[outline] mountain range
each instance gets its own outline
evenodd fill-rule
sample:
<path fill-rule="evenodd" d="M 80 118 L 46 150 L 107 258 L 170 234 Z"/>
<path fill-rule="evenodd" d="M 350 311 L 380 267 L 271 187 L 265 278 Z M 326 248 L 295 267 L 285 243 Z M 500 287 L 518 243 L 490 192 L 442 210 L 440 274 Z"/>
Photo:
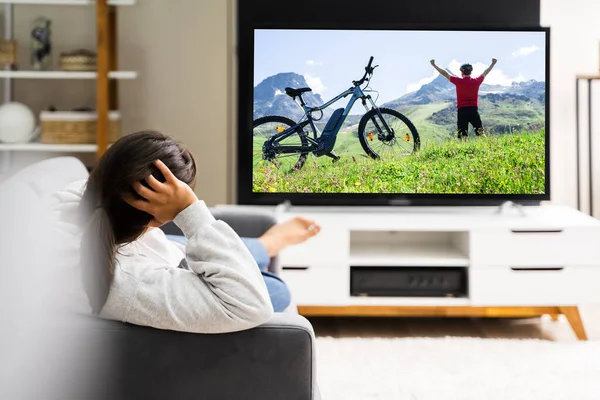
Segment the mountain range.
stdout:
<path fill-rule="evenodd" d="M 269 115 L 276 115 L 285 116 L 296 121 L 301 118 L 304 114 L 303 110 L 285 92 L 285 87 L 298 88 L 309 87 L 303 76 L 292 72 L 280 73 L 269 77 L 264 80 L 254 88 L 254 108 L 253 117 L 254 119 Z M 307 105 L 312 106 L 316 106 L 323 103 L 321 96 L 313 92 L 306 92 L 301 95 Z"/>
<path fill-rule="evenodd" d="M 514 82 L 509 86 L 481 84 L 479 107 L 485 129 L 499 133 L 510 131 L 543 128 L 545 121 L 545 83 L 533 80 L 521 82 Z M 454 137 L 456 129 L 456 93 L 455 86 L 441 74 L 431 82 L 423 85 L 416 91 L 404 95 L 379 106 L 395 109 L 407 116 L 417 128 L 422 139 L 431 138 L 446 139 Z M 297 121 L 304 115 L 303 111 L 285 92 L 286 87 L 299 88 L 308 86 L 304 77 L 298 73 L 289 72 L 274 75 L 265 79 L 254 88 L 254 119 L 268 115 L 282 115 Z M 304 101 L 310 106 L 323 104 L 323 99 L 318 93 L 308 92 L 303 94 Z M 359 116 L 349 116 L 344 128 L 355 130 Z M 333 111 L 329 109 L 324 111 L 323 117 L 318 125 L 325 123 Z"/>
<path fill-rule="evenodd" d="M 425 104 L 450 101 L 455 101 L 456 97 L 455 85 L 443 76 L 439 74 L 432 82 L 422 85 L 420 89 L 414 92 L 405 95 L 397 99 L 384 104 L 383 106 L 396 109 L 402 106 Z M 483 97 L 496 94 L 504 94 L 510 96 L 523 96 L 533 100 L 544 102 L 545 98 L 545 83 L 533 80 L 523 82 L 514 82 L 509 86 L 481 84 L 480 89 L 480 97 Z"/>

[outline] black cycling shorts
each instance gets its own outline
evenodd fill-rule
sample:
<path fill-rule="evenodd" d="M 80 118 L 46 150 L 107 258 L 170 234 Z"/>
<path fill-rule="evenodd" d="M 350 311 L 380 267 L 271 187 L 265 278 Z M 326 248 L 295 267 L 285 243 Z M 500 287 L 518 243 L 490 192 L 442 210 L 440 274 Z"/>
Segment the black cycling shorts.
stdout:
<path fill-rule="evenodd" d="M 458 128 L 458 138 L 467 137 L 468 135 L 469 123 L 473 126 L 477 135 L 481 135 L 483 128 L 481 119 L 478 111 L 478 107 L 475 106 L 471 107 L 463 107 L 458 110 L 457 126 Z"/>

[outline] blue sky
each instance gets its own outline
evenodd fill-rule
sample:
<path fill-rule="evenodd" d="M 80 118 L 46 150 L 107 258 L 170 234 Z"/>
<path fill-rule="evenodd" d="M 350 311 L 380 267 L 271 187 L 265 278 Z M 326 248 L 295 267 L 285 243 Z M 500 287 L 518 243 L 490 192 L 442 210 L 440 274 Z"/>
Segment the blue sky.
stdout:
<path fill-rule="evenodd" d="M 428 62 L 434 58 L 438 66 L 448 68 L 457 75 L 460 64 L 468 62 L 474 65 L 474 76 L 482 72 L 491 62 L 494 57 L 498 59 L 498 64 L 487 78 L 485 83 L 508 85 L 513 82 L 532 79 L 545 81 L 545 45 L 543 32 L 468 32 L 446 31 L 378 31 L 286 30 L 256 30 L 255 35 L 255 59 L 254 82 L 255 86 L 267 77 L 283 72 L 295 72 L 304 76 L 314 92 L 321 94 L 324 100 L 328 100 L 351 86 L 351 81 L 361 77 L 370 56 L 375 56 L 374 65 L 379 65 L 371 82 L 371 88 L 380 92 L 379 104 L 395 99 L 409 92 L 417 90 L 422 84 L 430 82 L 438 75 Z"/>

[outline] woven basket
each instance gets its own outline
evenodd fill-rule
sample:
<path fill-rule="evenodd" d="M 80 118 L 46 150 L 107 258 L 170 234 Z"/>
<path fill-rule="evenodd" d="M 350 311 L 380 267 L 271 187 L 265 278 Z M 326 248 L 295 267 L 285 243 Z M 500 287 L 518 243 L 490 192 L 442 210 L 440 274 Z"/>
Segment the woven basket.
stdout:
<path fill-rule="evenodd" d="M 82 50 L 78 50 L 70 53 L 63 53 L 60 55 L 59 64 L 60 69 L 66 71 L 94 71 L 97 69 L 96 56 L 94 53 L 88 51 Z"/>
<path fill-rule="evenodd" d="M 96 113 L 92 112 L 53 112 L 45 111 L 40 114 L 41 130 L 41 134 L 40 139 L 42 143 L 51 144 L 92 144 L 97 142 L 96 134 L 97 128 L 97 120 Z M 109 144 L 115 141 L 120 137 L 120 112 L 109 112 L 108 137 Z"/>
<path fill-rule="evenodd" d="M 17 42 L 14 40 L 0 40 L 0 65 L 12 65 L 16 64 L 17 60 Z"/>

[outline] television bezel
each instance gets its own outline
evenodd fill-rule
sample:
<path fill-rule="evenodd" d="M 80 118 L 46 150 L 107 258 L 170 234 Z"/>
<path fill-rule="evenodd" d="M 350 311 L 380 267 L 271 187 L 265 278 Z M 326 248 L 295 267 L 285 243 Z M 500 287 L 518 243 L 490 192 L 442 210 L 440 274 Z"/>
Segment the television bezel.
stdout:
<path fill-rule="evenodd" d="M 509 201 L 517 204 L 528 205 L 536 205 L 551 198 L 550 173 L 550 28 L 538 26 L 518 27 L 455 25 L 436 24 L 435 26 L 425 24 L 355 23 L 325 23 L 255 22 L 246 26 L 246 30 L 238 30 L 237 84 L 237 153 L 236 196 L 238 205 L 275 205 L 283 203 L 290 203 L 296 206 L 474 206 L 497 206 Z M 252 130 L 254 81 L 254 32 L 261 29 L 314 30 L 381 30 L 414 31 L 521 32 L 541 32 L 545 34 L 545 177 L 545 192 L 541 194 L 485 194 L 463 193 L 458 194 L 408 193 L 403 194 L 385 193 L 378 194 L 344 193 L 290 193 L 278 192 L 274 193 L 252 192 L 252 136 L 245 133 Z"/>

